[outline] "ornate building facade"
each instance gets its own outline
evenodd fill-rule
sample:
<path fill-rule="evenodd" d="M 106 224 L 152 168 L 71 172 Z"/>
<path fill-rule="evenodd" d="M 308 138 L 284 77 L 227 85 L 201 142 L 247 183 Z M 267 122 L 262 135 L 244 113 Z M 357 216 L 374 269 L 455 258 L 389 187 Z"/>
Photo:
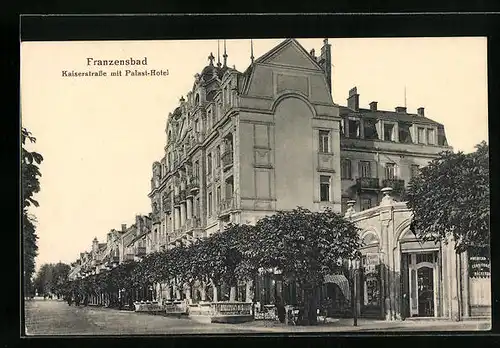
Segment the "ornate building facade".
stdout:
<path fill-rule="evenodd" d="M 242 73 L 228 67 L 225 53 L 223 63 L 214 64 L 214 56 L 209 56 L 209 65 L 196 75 L 192 90 L 167 119 L 165 156 L 153 165 L 152 189 L 150 195 L 152 203 L 154 230 L 158 233 L 161 246 L 166 247 L 204 237 L 222 229 L 226 223 L 254 223 L 260 218 L 277 210 L 292 209 L 298 205 L 315 210 L 330 207 L 340 211 L 341 199 L 340 158 L 340 126 L 339 107 L 333 103 L 330 88 L 330 45 L 325 41 L 320 57 L 308 52 L 295 40 L 288 39 L 255 61 Z M 327 134 L 329 149 L 320 149 L 320 136 Z"/>
<path fill-rule="evenodd" d="M 331 48 L 326 39 L 318 57 L 313 49 L 308 53 L 295 39 L 287 39 L 255 61 L 243 72 L 229 67 L 225 48 L 222 62 L 217 62 L 211 53 L 208 64 L 195 77 L 192 88 L 166 120 L 164 156 L 152 164 L 151 190 L 148 195 L 151 200 L 152 214 L 137 217 L 134 225 L 112 233 L 118 236 L 118 248 L 110 248 L 115 261 L 118 249 L 119 261 L 138 260 L 147 253 L 164 250 L 218 233 L 229 223 L 255 224 L 263 216 L 301 206 L 317 212 L 328 207 L 338 212 L 345 212 L 362 230 L 360 237 L 364 242 L 359 315 L 391 319 L 415 316 L 466 316 L 489 312 L 492 297 L 488 292 L 489 278 L 467 271 L 472 259 L 468 254 L 455 255 L 450 246 L 420 243 L 409 232 L 411 214 L 404 203 L 398 202 L 412 176 L 442 151 L 449 149 L 443 125 L 426 117 L 422 107 L 410 114 L 405 107 L 396 107 L 394 111 L 378 110 L 376 101 L 361 109 L 357 88 L 350 89 L 346 107 L 336 104 L 331 94 Z M 294 284 L 284 284 L 279 278 L 259 277 L 253 285 L 253 296 L 247 283 L 238 287 L 237 300 L 273 303 L 277 293 L 289 303 L 294 303 L 300 295 Z M 332 276 L 319 295 L 335 300 L 338 309 L 351 300 L 346 278 Z M 75 277 L 91 269 L 101 247 L 95 240 L 94 251 L 83 254 L 72 273 Z M 174 291 L 170 284 L 160 284 L 156 294 L 165 299 L 190 297 L 194 291 Z M 386 186 L 392 188 L 390 199 L 381 197 Z"/>

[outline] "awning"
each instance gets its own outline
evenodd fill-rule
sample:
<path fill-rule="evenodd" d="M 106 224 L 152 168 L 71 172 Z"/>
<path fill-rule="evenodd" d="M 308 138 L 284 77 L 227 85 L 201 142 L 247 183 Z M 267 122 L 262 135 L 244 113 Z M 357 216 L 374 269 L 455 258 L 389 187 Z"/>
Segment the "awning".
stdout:
<path fill-rule="evenodd" d="M 324 278 L 324 283 L 332 283 L 337 285 L 341 290 L 344 296 L 347 300 L 350 300 L 350 291 L 349 282 L 347 278 L 343 275 L 340 274 L 336 275 L 326 275 Z"/>

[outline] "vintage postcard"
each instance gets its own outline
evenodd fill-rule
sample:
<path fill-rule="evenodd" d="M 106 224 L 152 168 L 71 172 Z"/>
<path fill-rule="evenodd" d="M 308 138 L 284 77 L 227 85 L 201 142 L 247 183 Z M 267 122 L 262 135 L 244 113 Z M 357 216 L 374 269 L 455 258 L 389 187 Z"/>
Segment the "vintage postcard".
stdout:
<path fill-rule="evenodd" d="M 98 335 L 300 333 L 451 331 L 490 330 L 491 324 L 490 232 L 486 37 L 396 38 L 316 38 L 125 41 L 21 42 L 21 110 L 25 335 Z"/>

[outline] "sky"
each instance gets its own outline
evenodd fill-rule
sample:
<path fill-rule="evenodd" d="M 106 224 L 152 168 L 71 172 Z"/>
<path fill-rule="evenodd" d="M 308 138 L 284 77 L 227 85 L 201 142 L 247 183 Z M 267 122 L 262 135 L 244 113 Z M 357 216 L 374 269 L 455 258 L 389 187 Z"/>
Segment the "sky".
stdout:
<path fill-rule="evenodd" d="M 148 214 L 151 208 L 148 196 L 153 162 L 161 159 L 166 141 L 165 127 L 168 115 L 193 86 L 194 78 L 207 64 L 210 53 L 217 57 L 217 40 L 186 40 L 177 41 L 22 42 L 21 47 L 21 114 L 23 126 L 28 128 L 38 140 L 28 148 L 43 154 L 44 160 L 41 165 L 41 191 L 35 196 L 41 206 L 30 211 L 36 215 L 39 252 L 36 262 L 37 270 L 43 263 L 58 262 L 72 263 L 84 250 L 89 250 L 94 236 L 102 243 L 111 228 L 119 229 L 122 223 L 134 224 L 136 214 Z M 454 149 L 469 152 L 474 150 L 474 145 L 488 139 L 487 104 L 487 51 L 485 38 L 455 38 L 390 38 L 372 39 L 334 38 L 328 40 L 332 47 L 332 91 L 334 102 L 345 106 L 349 89 L 356 86 L 360 97 L 360 107 L 368 108 L 370 101 L 377 101 L 379 110 L 390 110 L 406 104 L 409 113 L 415 113 L 418 107 L 425 107 L 426 116 L 445 125 L 448 142 Z M 87 66 L 87 58 L 102 59 L 144 59 L 148 59 L 148 69 L 168 71 L 167 76 L 109 76 L 114 67 Z M 227 40 L 228 65 L 244 72 L 250 63 L 250 39 L 244 40 Z M 260 57 L 284 39 L 253 40 L 255 58 Z M 62 77 L 62 71 L 106 71 L 107 77 Z M 313 48 L 319 54 L 323 39 L 298 39 L 308 52 Z M 220 53 L 222 57 L 223 44 L 221 40 Z"/>

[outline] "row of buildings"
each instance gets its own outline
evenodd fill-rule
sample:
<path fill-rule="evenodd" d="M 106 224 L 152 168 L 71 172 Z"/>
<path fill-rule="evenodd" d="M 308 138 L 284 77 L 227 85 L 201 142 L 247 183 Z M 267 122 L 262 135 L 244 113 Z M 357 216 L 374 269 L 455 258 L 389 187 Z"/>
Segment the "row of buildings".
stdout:
<path fill-rule="evenodd" d="M 251 58 L 251 65 L 243 73 L 228 66 L 226 50 L 220 63 L 210 54 L 208 64 L 195 77 L 192 88 L 166 119 L 164 156 L 153 163 L 150 193 L 151 214 L 137 217 L 134 225 L 109 232 L 106 243 L 93 242 L 91 252 L 82 253 L 72 273 L 75 277 L 82 272 L 98 272 L 99 267 L 108 267 L 128 259 L 137 259 L 150 252 L 168 249 L 221 231 L 229 223 L 253 224 L 264 216 L 299 206 L 315 211 L 330 208 L 348 215 L 365 227 L 362 237 L 371 236 L 363 260 L 376 260 L 376 277 L 366 283 L 371 285 L 371 295 L 363 293 L 368 310 L 358 309 L 362 313 L 393 319 L 401 317 L 401 298 L 412 298 L 407 316 L 451 316 L 452 305 L 446 306 L 443 297 L 457 298 L 439 289 L 443 257 L 441 246 L 422 246 L 408 235 L 411 213 L 404 207 L 394 203 L 388 216 L 399 210 L 404 218 L 399 223 L 399 237 L 387 229 L 387 219 L 382 218 L 383 187 L 392 187 L 391 202 L 397 202 L 412 176 L 442 151 L 449 149 L 443 125 L 426 117 L 423 106 L 413 113 L 398 105 L 391 111 L 378 109 L 376 100 L 362 108 L 356 86 L 350 90 L 346 105 L 340 105 L 333 101 L 331 90 L 331 46 L 326 38 L 317 56 L 315 50 L 307 51 L 294 39 L 288 39 L 257 59 Z M 255 297 L 270 303 L 278 292 L 291 302 L 298 296 L 295 287 L 283 290 L 279 280 L 261 279 L 255 283 Z M 322 296 L 336 299 L 338 307 L 350 296 L 344 291 L 337 291 L 343 282 L 338 280 L 333 288 L 325 285 Z M 388 240 L 397 239 L 390 247 L 395 248 L 402 235 L 413 243 L 389 251 Z M 394 272 L 410 276 L 395 278 Z"/>

